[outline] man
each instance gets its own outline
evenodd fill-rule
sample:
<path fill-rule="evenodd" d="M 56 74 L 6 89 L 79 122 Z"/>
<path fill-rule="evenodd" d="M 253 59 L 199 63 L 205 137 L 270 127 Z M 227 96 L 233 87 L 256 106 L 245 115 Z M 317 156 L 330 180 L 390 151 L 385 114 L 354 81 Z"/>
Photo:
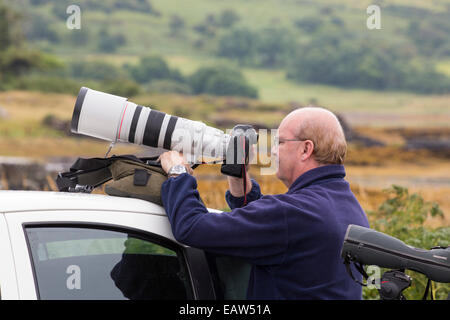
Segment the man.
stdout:
<path fill-rule="evenodd" d="M 252 267 L 247 295 L 248 299 L 362 299 L 362 288 L 349 277 L 340 256 L 340 252 L 347 226 L 353 224 L 368 227 L 367 217 L 344 179 L 345 173 L 343 163 L 346 152 L 345 136 L 335 115 L 326 109 L 318 108 L 302 108 L 294 111 L 284 118 L 278 129 L 279 144 L 271 149 L 279 161 L 277 176 L 289 189 L 285 194 L 262 196 L 258 183 L 247 175 L 247 184 L 252 186 L 246 197 L 247 203 L 243 208 L 244 194 L 241 179 L 228 177 L 230 189 L 225 195 L 232 212 L 219 214 L 209 213 L 199 199 L 196 180 L 187 172 L 172 170 L 187 165 L 179 153 L 172 151 L 162 154 L 160 158 L 163 169 L 171 176 L 162 186 L 162 200 L 170 221 L 175 238 L 182 243 L 214 253 L 243 258 L 251 263 Z"/>

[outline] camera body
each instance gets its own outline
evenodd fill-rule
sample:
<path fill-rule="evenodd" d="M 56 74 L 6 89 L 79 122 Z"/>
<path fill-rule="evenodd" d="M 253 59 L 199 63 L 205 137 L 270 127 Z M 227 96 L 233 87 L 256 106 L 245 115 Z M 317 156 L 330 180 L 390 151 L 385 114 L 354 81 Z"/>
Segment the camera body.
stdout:
<path fill-rule="evenodd" d="M 252 145 L 256 144 L 258 140 L 258 136 L 252 125 L 238 124 L 233 128 L 227 149 L 225 160 L 221 167 L 221 173 L 231 176 L 240 178 L 244 177 L 245 171 L 245 166 L 249 164 L 250 153 Z"/>

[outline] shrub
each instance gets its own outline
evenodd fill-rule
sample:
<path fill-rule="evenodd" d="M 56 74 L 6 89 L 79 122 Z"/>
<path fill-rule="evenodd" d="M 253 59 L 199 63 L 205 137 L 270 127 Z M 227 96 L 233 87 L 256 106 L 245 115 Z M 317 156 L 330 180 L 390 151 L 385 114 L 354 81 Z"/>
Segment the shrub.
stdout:
<path fill-rule="evenodd" d="M 238 71 L 225 67 L 216 67 L 205 67 L 198 70 L 189 78 L 189 82 L 195 94 L 200 94 L 204 93 L 221 96 L 241 96 L 255 98 L 259 95 L 256 89 L 248 84 L 242 74 Z"/>
<path fill-rule="evenodd" d="M 262 67 L 267 68 L 279 67 L 284 65 L 287 57 L 291 53 L 294 48 L 293 44 L 296 40 L 287 30 L 277 27 L 268 27 L 259 32 L 255 32 L 245 28 L 240 28 L 231 30 L 220 38 L 217 51 L 218 55 L 232 59 L 238 60 L 242 64 Z"/>
<path fill-rule="evenodd" d="M 141 58 L 139 64 L 132 66 L 127 67 L 133 79 L 138 82 L 141 83 L 149 82 L 154 80 L 169 79 L 181 82 L 185 80 L 179 71 L 170 69 L 167 63 L 162 57 L 158 56 L 146 56 Z"/>
<path fill-rule="evenodd" d="M 232 59 L 236 59 L 243 64 L 247 64 L 251 63 L 254 59 L 256 54 L 257 36 L 256 34 L 248 29 L 244 28 L 231 30 L 220 38 L 218 48 L 218 55 Z"/>
<path fill-rule="evenodd" d="M 266 68 L 271 68 L 284 66 L 286 60 L 292 53 L 294 48 L 293 43 L 294 37 L 285 29 L 270 27 L 262 30 L 257 38 L 257 65 Z"/>
<path fill-rule="evenodd" d="M 42 75 L 43 74 L 35 74 L 33 75 L 29 75 L 17 78 L 11 84 L 13 88 L 25 90 L 45 92 L 60 93 L 66 93 L 76 95 L 81 87 L 79 83 L 73 80 L 68 79 L 63 77 Z"/>
<path fill-rule="evenodd" d="M 190 86 L 188 84 L 175 81 L 171 80 L 153 80 L 146 88 L 146 92 L 151 93 L 173 93 L 177 94 L 188 95 L 192 94 L 192 90 Z"/>
<path fill-rule="evenodd" d="M 230 9 L 226 9 L 221 12 L 219 19 L 219 26 L 224 28 L 228 28 L 231 27 L 240 20 L 240 17 L 234 10 Z"/>
<path fill-rule="evenodd" d="M 124 72 L 115 66 L 109 63 L 100 61 L 82 61 L 74 61 L 68 65 L 69 72 L 71 76 L 80 79 L 105 80 L 112 80 L 119 77 L 124 76 Z"/>
<path fill-rule="evenodd" d="M 377 211 L 371 211 L 367 213 L 370 220 L 371 228 L 387 234 L 399 239 L 411 246 L 427 250 L 437 246 L 446 246 L 450 245 L 450 227 L 433 229 L 426 228 L 422 225 L 429 216 L 436 217 L 443 217 L 443 213 L 438 204 L 434 202 L 427 202 L 417 193 L 410 194 L 407 188 L 394 185 L 385 191 L 389 196 L 387 200 L 380 205 Z M 411 287 L 405 290 L 404 294 L 407 299 L 422 299 L 427 282 L 426 277 L 419 273 L 407 270 L 406 273 L 412 277 L 413 281 Z M 434 295 L 437 299 L 445 299 L 450 290 L 448 284 L 434 283 L 435 290 Z M 370 290 L 363 288 L 363 297 L 366 299 L 373 299 L 378 298 L 378 291 L 374 289 Z"/>
<path fill-rule="evenodd" d="M 53 43 L 58 43 L 60 39 L 58 34 L 53 28 L 52 29 L 48 20 L 45 16 L 38 14 L 33 14 L 29 17 L 32 18 L 24 24 L 24 33 L 28 40 L 47 40 Z"/>
<path fill-rule="evenodd" d="M 101 52 L 112 53 L 116 52 L 118 48 L 122 46 L 126 43 L 126 39 L 124 35 L 122 34 L 111 34 L 106 28 L 102 28 L 99 32 L 98 37 L 98 48 Z"/>
<path fill-rule="evenodd" d="M 170 19 L 169 25 L 170 31 L 170 36 L 174 36 L 172 37 L 179 35 L 183 30 L 185 26 L 185 22 L 180 16 L 176 15 L 172 15 Z"/>
<path fill-rule="evenodd" d="M 288 78 L 302 82 L 320 83 L 345 87 L 353 87 L 368 88 L 380 90 L 404 90 L 425 93 L 445 93 L 450 92 L 450 79 L 444 75 L 440 74 L 422 60 L 418 59 L 419 63 L 414 60 L 414 53 L 407 47 L 397 44 L 390 44 L 386 42 L 375 42 L 373 38 L 362 42 L 355 39 L 345 39 L 338 35 L 320 36 L 307 45 L 298 49 L 296 54 L 292 57 L 287 74 Z"/>
<path fill-rule="evenodd" d="M 294 23 L 296 27 L 302 30 L 307 33 L 313 33 L 317 31 L 323 24 L 324 23 L 322 19 L 318 18 L 315 16 L 309 16 L 301 19 L 297 19 Z"/>
<path fill-rule="evenodd" d="M 141 89 L 139 85 L 134 81 L 129 79 L 123 78 L 122 79 L 118 78 L 118 79 L 107 81 L 102 84 L 100 90 L 108 93 L 124 97 L 131 97 L 136 95 L 140 93 Z"/>

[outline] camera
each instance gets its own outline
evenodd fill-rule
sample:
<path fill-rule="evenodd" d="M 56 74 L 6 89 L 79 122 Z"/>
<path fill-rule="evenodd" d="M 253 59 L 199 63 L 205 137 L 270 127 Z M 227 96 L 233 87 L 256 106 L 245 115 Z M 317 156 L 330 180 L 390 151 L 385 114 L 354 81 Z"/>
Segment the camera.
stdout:
<path fill-rule="evenodd" d="M 257 133 L 250 125 L 237 125 L 229 135 L 216 128 L 211 127 L 199 121 L 195 121 L 167 114 L 163 112 L 131 102 L 126 98 L 82 87 L 78 93 L 72 117 L 71 126 L 71 132 L 86 135 L 113 142 L 123 142 L 178 151 L 189 157 L 188 161 L 197 164 L 203 163 L 211 158 L 223 161 L 222 173 L 241 177 L 241 164 L 248 164 L 249 145 L 257 143 Z"/>

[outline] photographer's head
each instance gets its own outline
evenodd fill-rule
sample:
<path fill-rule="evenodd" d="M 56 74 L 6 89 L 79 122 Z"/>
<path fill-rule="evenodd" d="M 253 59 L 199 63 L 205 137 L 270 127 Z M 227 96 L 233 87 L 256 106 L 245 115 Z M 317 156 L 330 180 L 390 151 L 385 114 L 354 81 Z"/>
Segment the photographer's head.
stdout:
<path fill-rule="evenodd" d="M 336 116 L 328 110 L 316 107 L 307 107 L 294 110 L 283 119 L 278 129 L 278 144 L 272 148 L 272 154 L 278 157 L 278 166 L 277 177 L 288 187 L 302 174 L 317 167 L 329 164 L 343 164 L 347 148 L 344 132 Z"/>

